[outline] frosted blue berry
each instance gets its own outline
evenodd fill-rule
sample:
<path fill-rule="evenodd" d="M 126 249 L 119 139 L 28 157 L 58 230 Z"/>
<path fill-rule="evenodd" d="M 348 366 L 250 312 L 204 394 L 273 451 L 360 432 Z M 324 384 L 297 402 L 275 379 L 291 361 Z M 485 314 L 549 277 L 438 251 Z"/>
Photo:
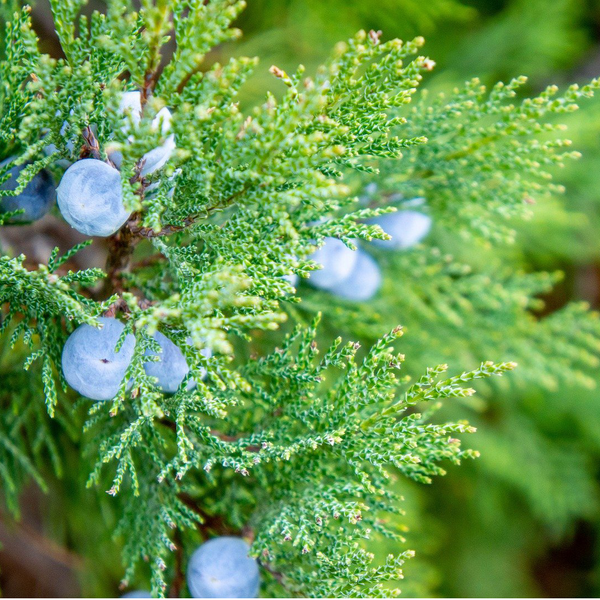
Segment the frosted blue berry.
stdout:
<path fill-rule="evenodd" d="M 62 368 L 65 379 L 70 386 L 82 395 L 93 400 L 110 400 L 116 395 L 131 361 L 134 352 L 135 340 L 134 336 L 129 333 L 119 351 L 115 353 L 115 348 L 125 326 L 117 319 L 101 317 L 97 319 L 103 328 L 99 329 L 87 324 L 82 324 L 68 338 L 64 346 L 62 354 Z"/>
<path fill-rule="evenodd" d="M 119 114 L 130 116 L 135 125 L 138 125 L 141 119 L 142 106 L 141 105 L 141 95 L 139 91 L 129 91 L 122 94 L 119 106 Z"/>
<path fill-rule="evenodd" d="M 129 214 L 123 205 L 120 173 L 108 164 L 96 159 L 85 159 L 76 162 L 65 171 L 57 191 L 58 206 L 64 218 L 73 228 L 86 235 L 105 237 L 112 235 L 127 221 Z"/>
<path fill-rule="evenodd" d="M 419 243 L 430 231 L 432 224 L 432 218 L 428 215 L 417 211 L 409 210 L 402 210 L 397 212 L 384 214 L 371 220 L 370 223 L 379 225 L 384 231 L 393 238 L 390 240 L 373 240 L 372 243 L 377 246 L 386 249 L 404 249 L 409 248 Z"/>
<path fill-rule="evenodd" d="M 141 174 L 146 175 L 150 174 L 162 168 L 168 161 L 176 147 L 174 134 L 170 134 L 160 146 L 151 150 L 143 155 L 143 161 L 141 169 Z M 170 129 L 171 113 L 165 106 L 157 115 L 153 121 L 153 125 L 157 130 L 160 125 L 161 133 L 165 136 Z"/>
<path fill-rule="evenodd" d="M 360 249 L 356 252 L 357 258 L 354 268 L 348 277 L 329 290 L 333 294 L 340 297 L 357 302 L 367 300 L 373 297 L 380 288 L 382 280 L 380 268 L 372 257 Z"/>
<path fill-rule="evenodd" d="M 136 590 L 129 592 L 122 595 L 121 598 L 152 598 L 152 596 L 150 592 L 145 590 Z"/>
<path fill-rule="evenodd" d="M 214 538 L 203 544 L 192 554 L 188 565 L 187 580 L 191 596 L 195 598 L 253 598 L 258 596 L 259 588 L 259 568 L 256 560 L 248 556 L 249 546 L 244 540 L 234 537 L 220 537 Z"/>
<path fill-rule="evenodd" d="M 309 258 L 314 261 L 323 265 L 322 270 L 316 270 L 311 272 L 308 282 L 315 287 L 326 290 L 330 290 L 346 279 L 352 271 L 355 265 L 357 258 L 357 253 L 346 246 L 341 240 L 334 238 L 326 238 L 325 244 L 313 253 Z"/>
<path fill-rule="evenodd" d="M 152 128 L 156 131 L 160 130 L 161 134 L 167 136 L 163 144 L 158 147 L 151 150 L 142 156 L 142 160 L 141 175 L 147 175 L 163 167 L 168 161 L 176 147 L 174 134 L 167 135 L 171 127 L 171 114 L 168 108 L 164 107 L 157 114 L 152 123 Z M 124 115 L 128 115 L 136 126 L 139 124 L 142 115 L 141 96 L 139 91 L 134 91 L 130 92 L 125 92 L 122 97 L 119 108 L 119 112 Z M 109 157 L 116 167 L 120 169 L 122 162 L 122 155 L 120 151 L 109 152 Z M 124 131 L 128 131 L 128 125 L 124 125 Z"/>
<path fill-rule="evenodd" d="M 35 221 L 44 216 L 51 208 L 54 203 L 56 195 L 54 183 L 49 172 L 42 170 L 34 176 L 21 193 L 15 196 L 0 196 L 0 212 L 9 212 L 21 210 L 25 211 L 8 219 L 7 223 L 19 223 Z M 8 171 L 10 178 L 1 185 L 0 189 L 14 191 L 18 186 L 18 177 L 27 165 L 23 164 L 11 167 Z M 0 162 L 0 171 L 10 164 L 15 157 Z"/>
<path fill-rule="evenodd" d="M 145 363 L 144 367 L 147 375 L 153 377 L 157 378 L 159 387 L 166 393 L 175 393 L 178 389 L 189 370 L 187 362 L 180 348 L 164 335 L 157 331 L 153 336 L 160 346 L 161 350 L 158 354 L 158 361 L 150 361 Z M 196 385 L 195 380 L 190 380 L 187 385 L 187 390 L 193 389 Z M 205 357 L 210 357 L 211 353 L 210 349 L 204 349 L 200 351 Z M 152 350 L 148 349 L 145 353 L 146 356 L 152 356 L 156 355 Z M 202 375 L 206 376 L 206 371 L 201 368 Z"/>

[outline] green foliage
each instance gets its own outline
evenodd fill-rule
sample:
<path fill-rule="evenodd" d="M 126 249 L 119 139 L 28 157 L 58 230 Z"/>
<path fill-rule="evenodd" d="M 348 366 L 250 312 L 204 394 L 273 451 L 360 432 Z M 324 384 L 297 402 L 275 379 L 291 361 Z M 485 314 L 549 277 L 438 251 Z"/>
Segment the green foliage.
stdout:
<path fill-rule="evenodd" d="M 513 237 L 500 219 L 524 217 L 528 199 L 557 191 L 544 170 L 574 156 L 565 140 L 552 137 L 561 127 L 544 118 L 571 111 L 600 84 L 571 87 L 557 100 L 554 86 L 519 104 L 511 103 L 522 78 L 486 91 L 475 79 L 449 97 L 429 102 L 425 95 L 408 107 L 432 61 L 417 55 L 424 39 L 380 41 L 380 33 L 363 31 L 335 48 L 332 58 L 311 77 L 300 66 L 293 75 L 271 66 L 278 92 L 245 113 L 240 107 L 240 89 L 257 63 L 248 57 L 204 65 L 210 49 L 240 35 L 229 26 L 244 6 L 235 0 L 143 2 L 138 12 L 125 0 L 110 1 L 105 15 L 79 16 L 84 1 L 50 2 L 64 57 L 56 60 L 40 52 L 27 7 L 6 21 L 0 72 L 0 149 L 2 158 L 16 153 L 19 162 L 30 161 L 15 194 L 41 169 L 49 166 L 59 179 L 62 169 L 59 162 L 121 150 L 124 199 L 133 216 L 111 240 L 107 269 L 66 270 L 67 263 L 86 243 L 33 269 L 23 257 L 0 256 L 0 298 L 4 353 L 27 354 L 22 367 L 35 371 L 22 388 L 23 372 L 12 360 L 0 367 L 11 378 L 0 396 L 0 475 L 8 507 L 16 512 L 18 489 L 31 477 L 44 488 L 42 452 L 48 449 L 59 474 L 61 461 L 51 416 L 74 434 L 80 468 L 89 470 L 88 488 L 111 495 L 107 510 L 116 523 L 115 543 L 121 544 L 126 584 L 150 574 L 153 594 L 164 594 L 185 568 L 183 559 L 200 540 L 214 534 L 233 533 L 254 539 L 252 550 L 263 566 L 263 594 L 323 596 L 394 596 L 409 549 L 383 560 L 374 550 L 384 537 L 405 543 L 397 480 L 424 483 L 445 472 L 442 464 L 476 456 L 477 452 L 462 449 L 457 435 L 474 431 L 463 419 L 440 419 L 439 407 L 457 398 L 463 411 L 474 390 L 463 386 L 514 369 L 505 356 L 528 363 L 520 380 L 555 387 L 562 381 L 590 383 L 588 369 L 598 364 L 600 330 L 597 317 L 578 304 L 542 318 L 536 296 L 551 289 L 556 277 L 468 268 L 434 248 L 377 256 L 387 275 L 382 296 L 369 307 L 355 307 L 319 292 L 302 300 L 282 277 L 295 273 L 307 278 L 317 266 L 309 255 L 330 235 L 352 246 L 386 235 L 364 219 L 392 210 L 421 194 L 441 231 L 469 233 L 495 242 Z M 72 402 L 61 373 L 61 348 L 73 327 L 106 313 L 119 315 L 136 338 L 135 354 L 116 398 L 105 403 Z M 169 336 L 185 353 L 196 388 L 164 396 L 143 369 L 157 329 Z M 136 159 L 165 140 L 151 126 L 154 116 L 168 104 L 178 149 L 163 171 L 144 178 Z M 139 125 L 126 132 L 117 108 L 122 91 L 140 89 L 144 114 Z M 406 348 L 415 365 L 416 384 L 396 375 L 405 357 L 397 353 L 398 319 L 410 329 Z M 481 367 L 443 380 L 446 359 Z M 380 188 L 363 204 L 354 196 L 375 180 Z M 363 354 L 359 343 L 341 343 L 340 329 L 368 342 Z M 431 7 L 443 14 L 456 4 L 440 2 Z M 289 319 L 294 329 L 284 338 L 278 330 Z M 325 327 L 317 330 L 319 312 L 325 315 Z"/>
<path fill-rule="evenodd" d="M 512 239 L 513 235 L 496 217 L 531 217 L 530 205 L 542 196 L 563 191 L 562 187 L 550 183 L 553 166 L 564 166 L 564 161 L 580 157 L 580 153 L 566 150 L 572 143 L 567 139 L 555 138 L 551 133 L 566 129 L 563 124 L 547 121 L 550 115 L 574 112 L 578 107 L 576 103 L 580 98 L 589 98 L 600 85 L 598 78 L 585 86 L 571 85 L 562 96 L 556 97 L 558 86 L 549 86 L 537 97 L 524 99 L 518 105 L 510 102 L 527 79 L 521 76 L 508 84 L 498 83 L 489 93 L 478 79 L 471 80 L 461 89 L 457 88 L 448 99 L 442 94 L 432 102 L 413 107 L 407 124 L 408 134 L 414 136 L 418 132 L 427 132 L 428 143 L 411 150 L 407 157 L 412 166 L 401 169 L 387 163 L 381 177 L 383 192 L 402 194 L 408 199 L 418 196 L 426 197 L 434 215 L 439 211 L 442 225 L 452 230 L 470 229 L 488 238 Z"/>
<path fill-rule="evenodd" d="M 446 419 L 461 418 L 466 414 L 477 428 L 483 457 L 424 491 L 404 486 L 401 491 L 411 502 L 407 517 L 417 557 L 410 562 L 403 588 L 407 595 L 473 596 L 598 595 L 597 574 L 598 504 L 599 416 L 596 391 L 589 386 L 598 379 L 595 364 L 582 362 L 574 374 L 571 359 L 554 363 L 553 351 L 563 353 L 562 342 L 582 329 L 596 328 L 594 314 L 568 308 L 557 338 L 550 337 L 532 354 L 528 331 L 540 333 L 546 328 L 544 320 L 571 299 L 586 299 L 597 311 L 598 211 L 599 102 L 585 101 L 585 110 L 559 115 L 584 158 L 566 161 L 564 169 L 548 169 L 568 191 L 565 195 L 547 194 L 544 180 L 537 204 L 522 206 L 535 216 L 530 220 L 493 218 L 492 232 L 508 233 L 501 224 L 517 231 L 514 245 L 482 244 L 447 228 L 442 214 L 426 244 L 439 247 L 446 260 L 483 278 L 466 302 L 458 296 L 458 327 L 440 328 L 440 317 L 432 318 L 438 305 L 447 310 L 442 294 L 422 296 L 421 288 L 436 277 L 444 261 L 436 269 L 415 250 L 402 258 L 376 253 L 386 273 L 381 297 L 367 307 L 334 301 L 331 296 L 302 289 L 303 307 L 316 311 L 326 306 L 327 333 L 337 335 L 341 326 L 366 345 L 400 320 L 406 327 L 403 349 L 411 359 L 404 367 L 417 376 L 423 366 L 441 361 L 468 366 L 474 355 L 518 360 L 519 370 L 486 393 L 485 402 L 477 401 L 443 412 Z M 528 84 L 519 88 L 515 103 L 553 83 L 597 77 L 598 3 L 508 0 L 478 0 L 471 4 L 478 10 L 466 24 L 439 21 L 427 40 L 428 53 L 439 63 L 428 82 L 430 105 L 442 89 L 450 100 L 454 86 L 462 90 L 464 80 L 476 74 L 486 85 L 527 73 Z M 312 12 L 308 27 L 290 4 L 270 23 L 271 10 L 246 15 L 243 47 L 269 53 L 268 63 L 318 62 L 327 54 L 323 45 L 355 15 L 354 2 Z M 495 323 L 490 329 L 474 316 L 472 298 L 502 293 L 496 277 L 511 273 L 511 281 L 538 270 L 567 271 L 552 288 L 530 292 L 536 297 L 531 309 L 537 318 L 524 320 L 520 335 L 503 318 L 502 301 L 521 315 L 520 303 L 528 304 L 526 298 L 506 292 L 477 313 Z M 401 9 L 377 16 L 381 2 L 361 2 L 371 28 L 402 37 L 409 26 Z M 447 277 L 444 293 L 451 293 L 458 272 Z M 404 206 L 402 199 L 386 194 L 382 201 Z M 560 476 L 572 460 L 574 477 Z M 467 219 L 460 222 L 460 232 L 472 232 Z M 426 151 L 435 138 L 424 131 L 430 142 L 414 150 Z M 252 101 L 258 96 L 259 83 L 255 80 L 251 93 Z M 530 467 L 531 455 L 545 459 Z M 461 205 L 461 196 L 453 196 L 455 208 Z M 568 351 L 578 356 L 578 343 Z M 407 164 L 404 160 L 396 170 L 401 173 Z M 516 286 L 502 278 L 510 291 Z M 409 316 L 419 308 L 419 319 Z M 453 121 L 460 127 L 464 116 Z M 512 433 L 518 423 L 519 438 Z M 488 435 L 495 442 L 487 446 Z"/>
<path fill-rule="evenodd" d="M 299 31 L 303 33 L 303 39 L 291 40 L 295 43 L 305 43 L 306 37 L 322 45 L 332 40 L 323 41 L 311 31 L 311 25 L 328 20 L 339 11 L 345 12 L 343 22 L 332 23 L 325 35 L 336 40 L 334 36 L 346 34 L 345 28 L 355 29 L 380 23 L 386 20 L 394 22 L 402 20 L 406 26 L 418 32 L 428 32 L 439 22 L 447 19 L 453 22 L 465 20 L 474 16 L 476 12 L 464 3 L 454 0 L 434 0 L 424 5 L 414 0 L 385 0 L 375 5 L 359 2 L 344 3 L 336 0 L 325 5 L 315 0 L 300 2 L 296 0 L 286 0 L 274 6 L 269 4 L 266 0 L 258 0 L 242 15 L 244 30 L 252 31 L 257 27 L 268 30 L 271 35 L 283 36 Z"/>
<path fill-rule="evenodd" d="M 263 60 L 273 62 L 285 69 L 295 69 L 301 56 L 301 61 L 309 69 L 317 68 L 335 43 L 351 36 L 359 29 L 383 30 L 387 38 L 409 39 L 417 35 L 431 35 L 428 45 L 437 37 L 431 34 L 443 23 L 448 23 L 453 28 L 472 24 L 476 11 L 465 3 L 457 0 L 431 0 L 425 3 L 414 0 L 381 0 L 377 2 L 330 0 L 323 2 L 316 0 L 281 0 L 275 3 L 264 0 L 254 0 L 240 16 L 239 25 L 244 32 L 244 38 L 234 46 L 216 49 L 217 53 L 227 55 L 231 53 L 259 54 Z M 244 99 L 257 103 L 262 102 L 265 86 L 269 85 L 266 71 L 257 70 L 244 90 Z"/>
<path fill-rule="evenodd" d="M 577 0 L 558 0 L 551 2 L 544 0 L 510 0 L 504 10 L 492 16 L 486 26 L 465 36 L 451 54 L 450 60 L 455 68 L 466 74 L 481 73 L 488 76 L 509 78 L 524 72 L 539 81 L 549 76 L 558 69 L 569 68 L 574 58 L 578 59 L 589 46 L 588 34 L 582 20 L 585 5 Z"/>
<path fill-rule="evenodd" d="M 305 311 L 317 311 L 329 303 L 328 320 L 334 330 L 340 330 L 371 343 L 393 324 L 400 313 L 407 331 L 406 350 L 420 368 L 437 361 L 459 360 L 461 364 L 469 364 L 482 355 L 498 360 L 507 356 L 523 365 L 510 380 L 523 386 L 533 385 L 555 390 L 562 384 L 575 384 L 593 388 L 595 384 L 594 372 L 598 365 L 599 355 L 600 319 L 585 303 L 574 303 L 540 318 L 544 303 L 538 297 L 549 292 L 561 278 L 559 274 L 512 272 L 498 268 L 479 271 L 430 249 L 416 250 L 391 256 L 385 251 L 377 256 L 389 277 L 384 285 L 382 297 L 359 309 L 341 300 L 332 299 L 324 293 L 316 294 L 301 305 Z"/>

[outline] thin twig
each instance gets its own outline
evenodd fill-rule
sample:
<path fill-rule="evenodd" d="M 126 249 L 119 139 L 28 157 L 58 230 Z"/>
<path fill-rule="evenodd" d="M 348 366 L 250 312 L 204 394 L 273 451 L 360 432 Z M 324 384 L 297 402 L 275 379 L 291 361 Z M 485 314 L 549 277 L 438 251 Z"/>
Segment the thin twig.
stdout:
<path fill-rule="evenodd" d="M 132 231 L 130 223 L 137 218 L 137 214 L 134 214 L 132 219 L 126 223 L 119 231 L 108 239 L 109 252 L 107 257 L 106 268 L 107 276 L 104 282 L 103 293 L 108 296 L 115 291 L 122 291 L 121 278 L 121 273 L 127 269 L 136 245 L 141 239 Z"/>
<path fill-rule="evenodd" d="M 88 158 L 90 157 L 99 160 L 101 159 L 100 148 L 99 142 L 90 127 L 86 126 L 82 131 L 82 136 L 84 139 L 84 143 L 81 148 L 80 154 L 80 158 Z"/>

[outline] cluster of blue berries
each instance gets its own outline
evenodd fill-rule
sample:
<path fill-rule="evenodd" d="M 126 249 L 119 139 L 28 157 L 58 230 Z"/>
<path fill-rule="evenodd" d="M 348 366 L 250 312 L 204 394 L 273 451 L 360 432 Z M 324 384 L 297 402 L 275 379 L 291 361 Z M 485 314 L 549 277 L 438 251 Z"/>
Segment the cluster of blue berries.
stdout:
<path fill-rule="evenodd" d="M 174 134 L 167 135 L 171 128 L 171 112 L 165 107 L 158 112 L 151 125 L 153 130 L 160 131 L 163 136 L 167 136 L 164 143 L 160 146 L 144 154 L 140 163 L 140 175 L 148 175 L 162 168 L 168 161 L 176 147 Z M 123 93 L 119 108 L 120 114 L 128 118 L 123 127 L 124 133 L 129 133 L 130 124 L 139 125 L 142 115 L 141 94 L 137 91 Z M 118 151 L 109 151 L 108 156 L 116 167 L 120 169 L 122 162 L 122 154 Z M 133 141 L 131 135 L 129 141 Z"/>
<path fill-rule="evenodd" d="M 325 244 L 313 253 L 309 258 L 322 265 L 322 269 L 312 272 L 309 281 L 312 286 L 329 292 L 339 297 L 354 301 L 364 301 L 373 297 L 380 288 L 382 280 L 380 268 L 374 259 L 363 249 L 359 247 L 357 251 L 350 250 L 341 240 L 334 238 L 326 238 Z M 401 210 L 394 213 L 388 213 L 370 220 L 369 223 L 378 225 L 391 236 L 391 240 L 372 240 L 372 244 L 385 250 L 400 250 L 409 248 L 417 244 L 429 233 L 432 223 L 431 217 L 425 213 L 413 210 Z"/>
<path fill-rule="evenodd" d="M 123 202 L 120 168 L 122 161 L 121 152 L 108 150 L 108 163 L 91 157 L 69 164 L 59 163 L 67 168 L 56 190 L 51 174 L 45 169 L 37 173 L 18 195 L 0 197 L 0 212 L 17 212 L 6 220 L 10 223 L 22 223 L 38 220 L 50 210 L 56 200 L 63 217 L 74 228 L 85 235 L 107 237 L 119 230 L 130 217 Z M 135 337 L 128 334 L 117 352 L 115 348 L 125 327 L 120 321 L 110 318 L 99 318 L 100 328 L 82 325 L 71 334 L 63 348 L 62 365 L 64 376 L 69 385 L 84 396 L 94 400 L 109 400 L 117 394 L 133 356 Z M 161 333 L 153 335 L 160 348 L 158 359 L 144 363 L 148 375 L 157 379 L 159 387 L 166 393 L 175 393 L 190 370 L 179 347 Z M 175 148 L 175 135 L 169 134 L 172 113 L 164 107 L 158 113 L 150 126 L 167 138 L 163 144 L 141 156 L 137 167 L 143 177 L 165 166 Z M 130 129 L 140 123 L 142 116 L 141 96 L 139 92 L 127 92 L 122 95 L 119 111 L 123 118 L 123 131 L 129 135 L 129 142 L 133 141 Z M 0 163 L 0 171 L 8 176 L 0 186 L 1 190 L 16 191 L 19 185 L 18 179 L 30 163 L 11 166 L 16 157 L 12 157 Z M 68 124 L 64 122 L 60 135 L 67 135 Z M 187 387 L 191 390 L 196 382 L 189 380 Z M 74 150 L 73 140 L 69 140 L 67 146 Z M 56 150 L 48 147 L 47 152 L 51 153 Z"/>
<path fill-rule="evenodd" d="M 67 168 L 56 191 L 50 173 L 45 170 L 40 171 L 19 195 L 0 197 L 0 208 L 2 212 L 22 211 L 8 221 L 14 223 L 35 221 L 45 215 L 51 208 L 56 198 L 59 209 L 66 221 L 75 229 L 85 235 L 107 237 L 119 230 L 130 216 L 123 203 L 120 168 L 122 161 L 122 154 L 117 150 L 108 152 L 109 163 L 93 158 L 79 160 Z M 140 176 L 148 175 L 161 168 L 166 164 L 175 149 L 174 133 L 169 135 L 171 124 L 171 112 L 166 107 L 160 110 L 152 122 L 152 128 L 167 137 L 162 145 L 144 154 L 139 161 Z M 123 93 L 119 110 L 124 119 L 123 131 L 128 134 L 132 125 L 136 126 L 141 122 L 142 111 L 140 91 Z M 0 189 L 14 191 L 18 186 L 18 178 L 26 165 L 10 167 L 7 180 L 1 184 Z M 0 164 L 0 170 L 8 166 L 15 158 L 11 157 Z M 130 134 L 128 140 L 134 141 Z"/>
<path fill-rule="evenodd" d="M 254 598 L 258 596 L 260 584 L 258 562 L 248 555 L 250 549 L 247 543 L 239 538 L 225 536 L 212 539 L 199 547 L 192 555 L 188 564 L 187 577 L 188 587 L 192 598 Z M 121 597 L 126 598 L 148 598 L 152 595 L 146 591 L 132 591 Z"/>
<path fill-rule="evenodd" d="M 96 401 L 110 400 L 116 395 L 124 379 L 134 353 L 135 339 L 132 334 L 127 334 L 117 352 L 116 348 L 125 328 L 122 322 L 114 318 L 98 317 L 101 328 L 85 324 L 80 325 L 68 338 L 62 351 L 62 367 L 64 376 L 68 384 L 83 396 Z M 175 393 L 189 372 L 189 367 L 181 349 L 162 333 L 156 332 L 153 337 L 160 347 L 158 354 L 151 350 L 146 350 L 145 355 L 154 359 L 143 364 L 147 375 L 156 378 L 158 387 L 165 393 Z M 197 384 L 191 379 L 186 386 L 189 391 Z M 200 351 L 206 356 L 210 356 L 210 349 Z"/>

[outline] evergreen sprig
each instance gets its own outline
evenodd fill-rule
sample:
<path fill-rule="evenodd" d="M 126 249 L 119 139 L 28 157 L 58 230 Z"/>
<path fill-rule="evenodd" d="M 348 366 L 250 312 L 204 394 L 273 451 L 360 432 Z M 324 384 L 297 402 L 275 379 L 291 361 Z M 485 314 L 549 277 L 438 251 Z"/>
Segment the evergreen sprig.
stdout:
<path fill-rule="evenodd" d="M 410 136 L 426 134 L 428 143 L 411 149 L 401 170 L 390 163 L 381 166 L 383 177 L 379 177 L 380 193 L 385 198 L 395 193 L 395 204 L 403 194 L 405 201 L 418 196 L 426 197 L 432 212 L 445 227 L 499 241 L 513 240 L 515 232 L 501 221 L 517 217 L 531 218 L 531 206 L 539 199 L 565 190 L 561 186 L 551 182 L 553 169 L 564 165 L 566 160 L 579 158 L 580 154 L 570 149 L 571 141 L 555 135 L 566 127 L 550 117 L 577 111 L 579 99 L 591 97 L 600 84 L 599 78 L 582 87 L 574 83 L 558 96 L 559 87 L 550 85 L 536 97 L 515 102 L 518 91 L 526 82 L 526 77 L 518 77 L 506 84 L 499 82 L 489 91 L 476 77 L 448 96 L 441 94 L 431 102 L 425 93 L 419 103 L 411 108 L 404 131 Z"/>
<path fill-rule="evenodd" d="M 2 330 L 13 348 L 22 343 L 30 349 L 25 370 L 40 359 L 39 382 L 0 397 L 0 475 L 9 507 L 15 510 L 19 487 L 30 476 L 45 485 L 37 468 L 43 447 L 50 449 L 57 470 L 61 463 L 45 415 L 38 410 L 45 396 L 48 414 L 79 426 L 81 461 L 90 468 L 88 487 L 108 490 L 123 551 L 126 585 L 149 563 L 153 594 L 164 595 L 172 581 L 181 585 L 182 558 L 201 538 L 232 532 L 254 539 L 252 550 L 264 569 L 265 592 L 323 596 L 392 595 L 410 550 L 378 562 L 370 550 L 370 537 L 402 538 L 400 501 L 392 481 L 401 476 L 425 483 L 444 472 L 443 464 L 477 456 L 454 436 L 474 431 L 467 423 L 434 421 L 439 401 L 471 397 L 470 381 L 502 375 L 516 367 L 514 362 L 484 362 L 474 370 L 442 380 L 447 364 L 430 369 L 411 386 L 397 375 L 404 359 L 393 347 L 401 333 L 398 317 L 412 327 L 427 322 L 446 339 L 464 336 L 463 349 L 476 364 L 493 345 L 498 326 L 505 327 L 503 350 L 514 357 L 525 343 L 527 356 L 557 355 L 556 361 L 543 360 L 548 380 L 560 371 L 583 379 L 577 363 L 597 364 L 598 323 L 576 306 L 536 322 L 534 296 L 550 286 L 551 276 L 503 275 L 473 273 L 432 251 L 398 254 L 388 260 L 411 284 L 398 293 L 398 305 L 354 322 L 347 305 L 318 297 L 301 304 L 284 275 L 308 276 L 318 265 L 309 257 L 328 235 L 352 246 L 387 234 L 365 220 L 390 210 L 389 193 L 424 194 L 438 222 L 498 238 L 497 215 L 522 215 L 524 196 L 550 189 L 540 168 L 569 158 L 564 141 L 539 137 L 557 126 L 539 124 L 546 115 L 574 110 L 576 99 L 591 94 L 598 81 L 554 99 L 554 87 L 518 105 L 510 104 L 521 79 L 487 92 L 474 80 L 448 100 L 409 106 L 432 61 L 418 54 L 424 39 L 381 41 L 379 32 L 363 32 L 336 48 L 330 61 L 310 77 L 301 66 L 293 75 L 271 66 L 279 94 L 244 112 L 238 92 L 257 62 L 246 57 L 204 67 L 209 49 L 240 34 L 229 26 L 244 5 L 230 0 L 144 0 L 136 11 L 127 0 L 109 0 L 106 14 L 81 17 L 82 0 L 50 2 L 64 58 L 54 59 L 40 52 L 27 7 L 17 12 L 5 26 L 0 75 L 0 153 L 26 164 L 17 189 L 1 195 L 17 195 L 43 167 L 62 177 L 64 162 L 90 157 L 108 161 L 111 152 L 122 151 L 121 182 L 130 218 L 109 240 L 107 269 L 65 270 L 81 244 L 60 257 L 54 250 L 46 266 L 31 267 L 24 257 L 0 256 L 0 305 L 4 307 Z M 97 316 L 118 315 L 136 341 L 133 357 L 116 397 L 93 405 L 82 424 L 61 372 L 61 348 L 75 324 L 97 325 Z M 165 333 L 184 353 L 191 370 L 176 394 L 164 395 L 144 369 L 156 330 Z M 336 339 L 320 357 L 316 322 L 303 316 L 329 303 L 327 320 L 348 329 L 370 325 L 371 348 Z M 138 158 L 166 140 L 151 122 L 168 104 L 177 148 L 166 167 L 146 177 Z M 124 123 L 118 108 L 123 91 L 140 91 L 141 121 Z M 365 207 L 351 194 L 375 176 L 382 182 L 376 201 Z M 301 321 L 273 350 L 269 335 L 288 319 Z M 414 350 L 419 361 L 429 356 L 432 337 L 415 335 Z M 11 366 L 11 391 L 23 372 Z M 36 437 L 9 441 L 38 427 Z M 573 332 L 573 320 L 586 323 Z"/>

